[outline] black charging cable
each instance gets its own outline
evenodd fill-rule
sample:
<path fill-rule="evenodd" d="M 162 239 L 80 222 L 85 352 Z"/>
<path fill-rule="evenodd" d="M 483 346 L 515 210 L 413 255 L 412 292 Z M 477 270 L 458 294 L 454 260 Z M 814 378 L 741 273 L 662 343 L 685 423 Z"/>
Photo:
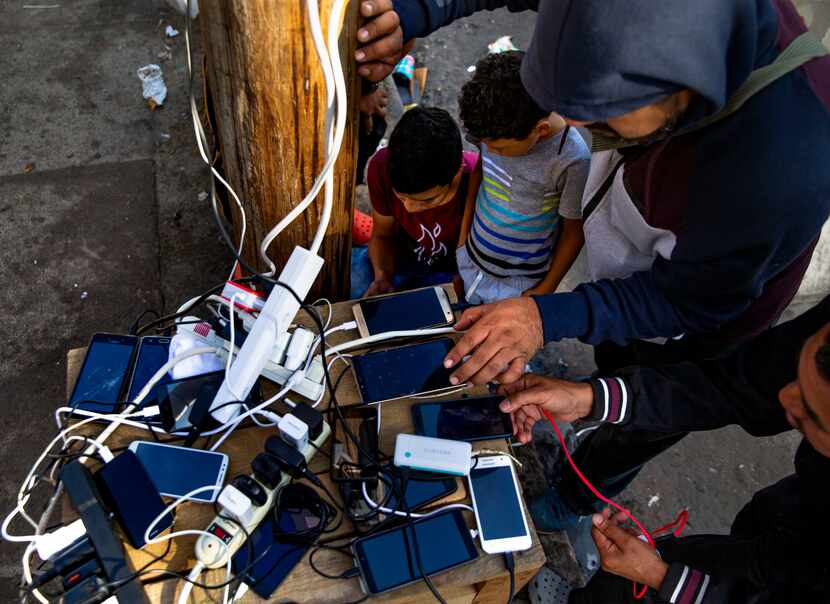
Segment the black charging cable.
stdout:
<path fill-rule="evenodd" d="M 396 485 L 398 489 L 398 500 L 403 507 L 407 518 L 407 524 L 404 530 L 404 535 L 406 535 L 406 527 L 411 530 L 414 551 L 417 568 L 423 580 L 437 601 L 441 604 L 446 604 L 446 602 L 442 597 L 428 576 L 424 569 L 421 557 L 420 550 L 415 527 L 409 506 L 406 500 L 405 494 L 409 476 L 408 470 L 404 469 L 401 474 L 401 481 L 399 485 Z"/>
<path fill-rule="evenodd" d="M 512 552 L 504 552 L 503 555 L 505 565 L 509 573 L 509 592 L 507 604 L 512 604 L 515 590 L 515 560 Z"/>

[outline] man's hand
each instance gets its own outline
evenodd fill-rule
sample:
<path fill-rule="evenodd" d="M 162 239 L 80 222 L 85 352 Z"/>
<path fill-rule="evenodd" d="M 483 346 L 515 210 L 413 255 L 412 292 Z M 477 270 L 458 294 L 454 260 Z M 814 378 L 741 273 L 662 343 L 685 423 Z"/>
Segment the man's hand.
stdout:
<path fill-rule="evenodd" d="M 361 96 L 359 103 L 359 109 L 360 113 L 368 115 L 380 115 L 382 118 L 386 116 L 388 101 L 388 93 L 381 87 L 368 94 Z"/>
<path fill-rule="evenodd" d="M 555 419 L 570 422 L 588 415 L 593 407 L 593 393 L 590 385 L 545 377 L 534 374 L 525 374 L 520 380 L 501 386 L 498 393 L 507 397 L 500 405 L 501 411 L 511 414 L 515 436 L 523 443 L 531 441 L 533 425 L 543 417 L 543 411 L 549 412 Z"/>
<path fill-rule="evenodd" d="M 361 64 L 358 69 L 359 75 L 375 82 L 379 81 L 391 73 L 398 62 L 412 47 L 414 40 L 406 44 L 403 43 L 403 36 L 398 15 L 393 8 L 392 0 L 368 0 L 360 3 L 360 14 L 369 20 L 357 31 L 357 38 L 361 45 L 356 52 L 355 57 L 357 62 Z"/>
<path fill-rule="evenodd" d="M 390 280 L 384 278 L 374 279 L 362 297 L 368 297 L 382 294 L 391 293 L 395 291 L 394 287 Z"/>
<path fill-rule="evenodd" d="M 603 569 L 613 574 L 627 578 L 640 584 L 647 585 L 655 590 L 659 589 L 668 570 L 668 565 L 663 562 L 652 547 L 638 538 L 635 534 L 624 529 L 620 525 L 627 518 L 621 511 L 612 516 L 610 508 L 606 508 L 603 512 L 593 516 L 592 536 L 598 549 Z"/>
<path fill-rule="evenodd" d="M 509 383 L 519 379 L 524 372 L 525 365 L 535 352 L 543 346 L 543 333 L 541 317 L 536 303 L 530 298 L 517 298 L 468 309 L 454 327 L 458 332 L 469 329 L 445 358 L 444 367 L 451 368 L 458 364 L 464 356 L 473 353 L 471 357 L 450 376 L 450 383 L 457 384 L 469 381 L 475 384 L 484 384 L 496 378 L 502 383 Z"/>

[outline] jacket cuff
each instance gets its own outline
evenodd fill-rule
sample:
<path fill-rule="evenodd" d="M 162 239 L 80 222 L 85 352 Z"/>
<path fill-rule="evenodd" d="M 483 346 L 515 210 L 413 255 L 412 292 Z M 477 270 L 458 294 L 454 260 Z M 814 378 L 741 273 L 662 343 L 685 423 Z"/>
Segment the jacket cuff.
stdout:
<path fill-rule="evenodd" d="M 404 44 L 413 38 L 424 36 L 428 31 L 428 22 L 427 17 L 421 3 L 407 0 L 393 0 L 393 8 L 398 15 L 403 36 Z"/>
<path fill-rule="evenodd" d="M 594 401 L 591 413 L 583 419 L 589 421 L 599 421 L 617 424 L 622 424 L 627 422 L 631 415 L 632 405 L 631 390 L 623 378 L 616 377 L 612 378 L 600 378 L 587 380 L 593 390 Z"/>
<path fill-rule="evenodd" d="M 567 293 L 538 295 L 531 296 L 538 306 L 543 326 L 543 335 L 545 343 L 556 341 L 566 338 L 580 338 L 588 331 L 589 315 L 589 307 L 586 295 L 581 290 Z"/>
<path fill-rule="evenodd" d="M 671 604 L 697 604 L 705 602 L 705 596 L 710 580 L 710 576 L 689 566 L 677 563 L 671 563 L 658 593 L 660 599 Z"/>

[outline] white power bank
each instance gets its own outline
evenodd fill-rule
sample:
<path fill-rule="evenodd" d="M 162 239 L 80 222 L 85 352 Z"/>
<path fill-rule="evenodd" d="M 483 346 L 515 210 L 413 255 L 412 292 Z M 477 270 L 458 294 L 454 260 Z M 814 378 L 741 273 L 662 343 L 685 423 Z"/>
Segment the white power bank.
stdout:
<path fill-rule="evenodd" d="M 470 473 L 472 447 L 469 442 L 458 441 L 406 434 L 397 434 L 394 457 L 394 465 L 401 467 L 406 467 L 417 470 L 441 473 L 462 476 L 466 476 Z"/>

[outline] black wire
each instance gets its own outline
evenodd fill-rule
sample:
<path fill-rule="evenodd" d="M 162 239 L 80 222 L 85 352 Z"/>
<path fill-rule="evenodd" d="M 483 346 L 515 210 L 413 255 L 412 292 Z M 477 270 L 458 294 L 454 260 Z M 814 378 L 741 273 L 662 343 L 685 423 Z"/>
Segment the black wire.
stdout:
<path fill-rule="evenodd" d="M 146 315 L 151 314 L 158 318 L 160 317 L 160 313 L 153 309 L 145 309 L 135 320 L 131 326 L 129 330 L 129 335 L 135 335 L 141 321 Z"/>
<path fill-rule="evenodd" d="M 403 531 L 406 536 L 406 529 L 409 528 L 412 534 L 413 548 L 415 555 L 417 567 L 423 580 L 437 601 L 441 604 L 447 604 L 441 596 L 428 576 L 423 567 L 417 536 L 410 509 L 405 497 L 408 474 L 404 471 L 402 479 L 402 483 L 399 487 L 399 501 L 404 507 L 407 519 L 407 524 Z"/>
<path fill-rule="evenodd" d="M 505 552 L 503 555 L 506 566 L 509 572 L 509 579 L 510 583 L 509 588 L 509 594 L 507 604 L 512 604 L 513 602 L 515 590 L 515 560 L 512 552 Z"/>

